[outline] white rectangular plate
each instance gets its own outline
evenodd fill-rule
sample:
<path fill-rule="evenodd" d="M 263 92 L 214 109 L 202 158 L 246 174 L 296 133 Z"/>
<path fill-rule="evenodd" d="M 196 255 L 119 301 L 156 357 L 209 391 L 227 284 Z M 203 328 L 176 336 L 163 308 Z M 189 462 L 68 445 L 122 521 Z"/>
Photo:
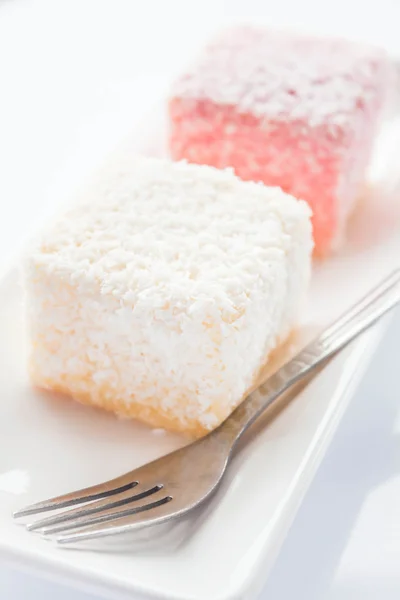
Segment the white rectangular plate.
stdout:
<path fill-rule="evenodd" d="M 226 600 L 252 597 L 263 583 L 281 542 L 353 392 L 358 379 L 376 345 L 383 326 L 370 331 L 329 364 L 322 373 L 264 428 L 258 426 L 234 458 L 223 485 L 207 509 L 175 527 L 147 533 L 123 546 L 111 543 L 105 550 L 62 550 L 11 521 L 11 511 L 22 505 L 111 478 L 178 447 L 185 441 L 173 434 L 157 435 L 139 423 L 117 420 L 111 415 L 33 390 L 27 379 L 25 367 L 25 342 L 21 291 L 15 269 L 0 284 L 0 340 L 2 401 L 0 405 L 0 556 L 49 577 L 117 599 L 150 597 L 186 600 Z M 398 190 L 389 161 L 399 137 L 397 123 L 393 122 L 379 150 L 370 186 L 351 223 L 348 244 L 339 256 L 315 266 L 310 305 L 305 321 L 313 326 L 325 324 L 358 298 L 394 267 L 400 254 Z M 161 155 L 164 137 L 161 112 L 159 121 L 152 114 L 153 136 L 134 135 L 138 151 Z M 48 194 L 67 195 L 83 173 L 72 159 L 66 172 L 59 172 Z"/>

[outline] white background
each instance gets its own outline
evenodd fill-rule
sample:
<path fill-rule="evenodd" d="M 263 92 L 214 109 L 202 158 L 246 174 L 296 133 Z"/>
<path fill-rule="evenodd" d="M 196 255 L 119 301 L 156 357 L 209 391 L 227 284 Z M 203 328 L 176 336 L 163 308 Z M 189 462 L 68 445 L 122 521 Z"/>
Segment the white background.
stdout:
<path fill-rule="evenodd" d="M 0 0 L 0 270 L 4 270 L 18 253 L 25 240 L 54 206 L 54 196 L 47 192 L 55 172 L 69 164 L 80 165 L 94 135 L 98 141 L 98 156 L 106 151 L 124 130 L 140 125 L 141 119 L 162 92 L 164 86 L 210 29 L 228 20 L 249 16 L 274 23 L 360 37 L 383 44 L 400 57 L 400 3 L 395 0 L 366 1 L 256 0 L 201 0 L 110 0 L 48 1 Z M 400 593 L 400 432 L 397 340 L 400 334 L 400 318 L 398 314 L 344 420 L 292 527 L 262 596 L 274 600 L 304 599 L 311 600 L 398 600 Z M 15 600 L 95 600 L 89 596 L 15 572 L 5 566 L 0 566 L 0 598 Z"/>

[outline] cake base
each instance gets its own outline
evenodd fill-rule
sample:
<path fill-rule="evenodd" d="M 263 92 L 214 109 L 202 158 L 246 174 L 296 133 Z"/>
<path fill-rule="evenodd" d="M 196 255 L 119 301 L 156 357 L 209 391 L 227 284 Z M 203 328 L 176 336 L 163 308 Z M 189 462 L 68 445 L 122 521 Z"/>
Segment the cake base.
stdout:
<path fill-rule="evenodd" d="M 125 419 L 136 419 L 154 428 L 162 428 L 167 430 L 184 434 L 192 438 L 199 438 L 209 433 L 212 428 L 208 429 L 195 418 L 186 418 L 185 421 L 175 415 L 173 409 L 167 410 L 161 406 L 162 398 L 154 398 L 154 405 L 140 403 L 136 402 L 133 394 L 129 404 L 120 399 L 113 398 L 105 385 L 100 389 L 97 385 L 93 391 L 89 392 L 90 385 L 85 381 L 86 392 L 82 390 L 82 380 L 75 382 L 57 382 L 38 376 L 31 364 L 30 371 L 30 377 L 33 384 L 36 388 L 67 396 L 82 404 L 102 409 L 114 413 L 117 417 Z M 295 346 L 296 330 L 292 330 L 290 334 L 266 357 L 248 389 L 239 401 L 232 407 L 218 403 L 211 405 L 209 411 L 217 420 L 216 427 L 223 422 L 244 399 L 250 393 L 254 390 L 270 375 L 293 355 Z M 188 403 L 186 399 L 182 396 L 182 404 Z"/>

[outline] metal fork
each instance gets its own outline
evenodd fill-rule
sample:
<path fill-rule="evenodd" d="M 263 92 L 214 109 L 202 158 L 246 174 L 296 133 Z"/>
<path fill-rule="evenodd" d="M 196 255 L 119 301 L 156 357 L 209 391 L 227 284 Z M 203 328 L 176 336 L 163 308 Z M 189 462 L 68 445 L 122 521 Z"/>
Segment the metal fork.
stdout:
<path fill-rule="evenodd" d="M 397 269 L 298 354 L 264 382 L 258 389 L 251 393 L 219 427 L 204 437 L 185 447 L 112 480 L 26 507 L 14 513 L 14 517 L 21 517 L 54 510 L 78 506 L 26 525 L 29 531 L 39 530 L 46 535 L 54 535 L 59 544 L 64 544 L 113 535 L 168 521 L 187 513 L 207 500 L 216 489 L 225 472 L 236 443 L 248 427 L 290 387 L 315 369 L 369 327 L 400 302 L 400 269 Z"/>

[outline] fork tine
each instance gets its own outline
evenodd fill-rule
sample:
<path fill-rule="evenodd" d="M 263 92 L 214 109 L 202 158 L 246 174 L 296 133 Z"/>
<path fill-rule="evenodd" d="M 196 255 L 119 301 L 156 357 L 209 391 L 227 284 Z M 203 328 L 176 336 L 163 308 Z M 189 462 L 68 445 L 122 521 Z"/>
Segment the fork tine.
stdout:
<path fill-rule="evenodd" d="M 69 521 L 74 521 L 94 514 L 112 510 L 147 497 L 162 489 L 162 485 L 158 485 L 145 489 L 141 491 L 137 491 L 136 485 L 133 494 L 131 489 L 119 494 L 96 501 L 77 508 L 71 509 L 46 518 L 35 521 L 26 526 L 29 531 L 34 531 L 63 523 L 69 523 Z M 71 526 L 67 524 L 66 527 Z"/>
<path fill-rule="evenodd" d="M 48 536 L 103 523 L 110 522 L 155 508 L 173 499 L 171 498 L 173 497 L 165 496 L 164 497 L 148 504 L 136 505 L 132 506 L 130 503 L 127 507 L 115 507 L 109 510 L 100 512 L 88 517 L 83 517 L 62 523 L 51 527 L 44 528 L 41 532 L 43 536 Z"/>
<path fill-rule="evenodd" d="M 128 516 L 124 516 L 105 521 L 99 524 L 93 524 L 87 527 L 83 527 L 77 531 L 58 536 L 56 539 L 57 543 L 64 545 L 77 542 L 96 539 L 115 535 L 133 531 L 138 529 L 163 523 L 171 519 L 182 515 L 187 510 L 172 510 L 172 505 L 170 503 L 173 499 L 169 495 L 156 502 L 144 506 L 140 512 L 133 512 Z"/>
<path fill-rule="evenodd" d="M 139 483 L 134 479 L 133 472 L 131 472 L 114 479 L 102 483 L 98 485 L 92 486 L 30 505 L 14 512 L 12 517 L 17 518 L 37 514 L 48 511 L 65 508 L 79 504 L 104 498 L 130 490 Z"/>

